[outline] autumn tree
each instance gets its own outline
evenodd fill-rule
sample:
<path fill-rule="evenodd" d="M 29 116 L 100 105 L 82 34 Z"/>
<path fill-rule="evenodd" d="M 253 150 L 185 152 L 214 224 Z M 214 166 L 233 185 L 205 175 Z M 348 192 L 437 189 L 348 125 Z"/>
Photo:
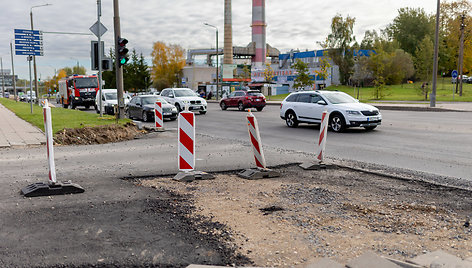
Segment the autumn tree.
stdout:
<path fill-rule="evenodd" d="M 308 87 L 312 87 L 314 83 L 309 73 L 308 65 L 300 60 L 296 60 L 298 61 L 291 67 L 297 72 L 296 77 L 294 80 L 293 88 L 300 89 L 304 89 Z"/>
<path fill-rule="evenodd" d="M 237 76 L 240 81 L 242 85 L 247 86 L 248 82 L 246 81 L 251 79 L 251 72 L 250 65 L 244 65 L 242 69 L 240 74 Z"/>
<path fill-rule="evenodd" d="M 152 55 L 152 68 L 151 75 L 154 82 L 154 86 L 158 89 L 162 89 L 167 87 L 171 87 L 174 83 L 178 82 L 178 80 L 181 74 L 182 70 L 185 65 L 184 50 L 181 46 L 174 44 L 170 44 L 168 45 L 163 42 L 158 41 L 154 43 L 153 48 Z"/>
<path fill-rule="evenodd" d="M 330 59 L 330 58 L 325 55 L 318 61 L 320 62 L 319 66 L 319 70 L 315 70 L 315 72 L 317 75 L 317 76 L 321 78 L 323 82 L 323 85 L 325 85 L 325 80 L 328 78 L 329 74 L 329 68 L 331 68 Z M 325 54 L 327 54 L 326 52 Z"/>
<path fill-rule="evenodd" d="M 337 14 L 332 20 L 331 27 L 331 33 L 327 37 L 325 41 L 319 44 L 324 48 L 329 49 L 329 55 L 333 60 L 335 64 L 339 66 L 340 77 L 341 79 L 341 83 L 346 84 L 348 81 L 352 73 L 352 68 L 354 64 L 353 55 L 353 51 L 352 46 L 355 41 L 355 38 L 353 32 L 353 27 L 355 22 L 355 18 L 348 16 L 344 19 L 341 15 Z"/>
<path fill-rule="evenodd" d="M 265 80 L 265 81 L 269 83 L 272 82 L 273 79 L 275 75 L 275 73 L 273 69 L 270 64 L 271 63 L 266 63 L 265 66 L 266 66 L 263 73 Z"/>

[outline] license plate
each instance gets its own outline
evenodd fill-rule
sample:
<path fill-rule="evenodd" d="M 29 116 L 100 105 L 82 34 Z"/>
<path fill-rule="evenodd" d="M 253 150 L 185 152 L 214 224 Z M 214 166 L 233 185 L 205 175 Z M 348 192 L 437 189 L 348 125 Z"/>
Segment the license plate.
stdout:
<path fill-rule="evenodd" d="M 163 113 L 163 115 L 172 115 L 172 113 Z"/>
<path fill-rule="evenodd" d="M 259 99 L 254 100 L 257 102 L 262 101 Z"/>
<path fill-rule="evenodd" d="M 368 116 L 367 121 L 377 121 L 378 119 L 378 117 L 369 117 Z"/>

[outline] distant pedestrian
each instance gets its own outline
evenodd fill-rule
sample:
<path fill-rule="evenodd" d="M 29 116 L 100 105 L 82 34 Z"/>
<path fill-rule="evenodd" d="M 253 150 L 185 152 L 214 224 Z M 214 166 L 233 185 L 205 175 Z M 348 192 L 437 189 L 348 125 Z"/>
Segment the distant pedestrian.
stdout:
<path fill-rule="evenodd" d="M 207 99 L 210 100 L 212 97 L 212 92 L 210 91 L 207 95 Z"/>

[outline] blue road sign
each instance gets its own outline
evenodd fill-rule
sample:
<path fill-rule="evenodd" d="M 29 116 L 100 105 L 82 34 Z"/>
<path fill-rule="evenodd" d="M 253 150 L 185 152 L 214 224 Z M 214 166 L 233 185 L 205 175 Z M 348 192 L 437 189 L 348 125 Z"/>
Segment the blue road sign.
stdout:
<path fill-rule="evenodd" d="M 39 51 L 43 49 L 43 47 L 41 46 L 25 45 L 15 45 L 15 50 L 28 50 Z"/>
<path fill-rule="evenodd" d="M 15 39 L 18 40 L 43 40 L 42 35 L 19 35 L 15 34 Z"/>
<path fill-rule="evenodd" d="M 42 40 L 15 40 L 15 44 L 18 45 L 34 45 L 38 46 L 43 44 Z"/>
<path fill-rule="evenodd" d="M 41 35 L 42 33 L 42 31 L 36 30 L 19 29 L 18 29 L 14 29 L 14 33 L 17 34 L 22 34 Z"/>
<path fill-rule="evenodd" d="M 26 55 L 43 56 L 43 52 L 41 51 L 30 51 L 16 50 L 15 53 L 15 55 Z"/>
<path fill-rule="evenodd" d="M 458 71 L 457 70 L 453 70 L 451 73 L 452 78 L 457 78 L 458 76 Z"/>

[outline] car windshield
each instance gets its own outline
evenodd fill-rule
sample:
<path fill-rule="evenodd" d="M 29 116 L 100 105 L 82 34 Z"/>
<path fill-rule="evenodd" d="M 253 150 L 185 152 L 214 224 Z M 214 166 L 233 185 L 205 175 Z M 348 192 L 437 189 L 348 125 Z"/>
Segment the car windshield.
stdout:
<path fill-rule="evenodd" d="M 323 93 L 323 95 L 329 102 L 333 104 L 350 103 L 354 103 L 358 102 L 353 98 L 347 94 L 340 92 L 327 92 Z"/>
<path fill-rule="evenodd" d="M 111 93 L 105 93 L 104 96 L 105 94 L 105 99 L 110 100 L 116 100 L 117 98 L 117 93 L 115 92 Z"/>
<path fill-rule="evenodd" d="M 248 92 L 248 95 L 251 96 L 256 96 L 261 97 L 264 95 L 262 93 L 258 92 Z"/>
<path fill-rule="evenodd" d="M 86 78 L 76 78 L 75 80 L 75 84 L 76 88 L 97 88 L 98 86 L 98 81 L 96 77 L 88 77 Z"/>
<path fill-rule="evenodd" d="M 175 97 L 193 97 L 197 96 L 196 93 L 195 93 L 191 90 L 175 90 L 174 89 Z"/>
<path fill-rule="evenodd" d="M 162 98 L 157 96 L 153 97 L 155 96 L 151 96 L 147 97 L 143 97 L 142 100 L 142 104 L 144 105 L 153 104 L 158 100 L 163 104 L 167 104 L 167 100 L 166 102 L 165 99 Z"/>

